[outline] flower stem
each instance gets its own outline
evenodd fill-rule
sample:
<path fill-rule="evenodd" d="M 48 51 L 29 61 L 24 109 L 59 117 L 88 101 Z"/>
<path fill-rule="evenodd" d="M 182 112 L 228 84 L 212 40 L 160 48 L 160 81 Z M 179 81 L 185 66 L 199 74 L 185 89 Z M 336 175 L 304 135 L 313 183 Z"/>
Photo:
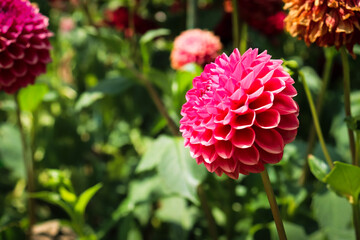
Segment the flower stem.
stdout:
<path fill-rule="evenodd" d="M 310 108 L 313 119 L 313 122 L 318 136 L 323 153 L 328 164 L 332 169 L 333 167 L 333 163 L 330 156 L 328 151 L 324 140 L 319 122 L 318 116 L 316 111 L 312 96 L 308 86 L 306 82 L 306 80 L 302 72 L 300 71 L 299 70 L 299 74 L 301 77 L 304 88 L 307 98 Z"/>
<path fill-rule="evenodd" d="M 196 15 L 197 4 L 197 0 L 187 0 L 187 8 L 186 25 L 187 29 L 192 29 L 196 27 L 197 13 Z"/>
<path fill-rule="evenodd" d="M 280 240 L 285 240 L 287 239 L 283 223 L 280 214 L 279 210 L 271 184 L 266 167 L 262 173 L 261 171 L 261 176 L 265 191 L 267 195 L 270 206 L 275 223 L 277 229 L 278 235 Z"/>
<path fill-rule="evenodd" d="M 347 55 L 345 47 L 341 47 L 340 51 L 343 67 L 343 77 L 344 95 L 344 99 L 345 111 L 346 117 L 351 117 L 351 112 L 350 91 L 350 69 L 348 59 L 348 55 Z M 352 164 L 357 166 L 358 165 L 358 161 L 355 157 L 355 146 L 354 135 L 353 131 L 349 128 L 348 129 L 349 142 L 352 160 Z"/>
<path fill-rule="evenodd" d="M 21 114 L 20 107 L 18 99 L 18 94 L 17 92 L 14 96 L 15 100 L 16 112 L 17 122 L 20 133 L 22 148 L 23 158 L 26 171 L 27 179 L 27 189 L 28 195 L 29 195 L 35 191 L 34 183 L 33 162 L 31 157 L 30 156 L 31 152 L 29 148 L 27 143 L 25 131 L 22 124 L 21 119 Z M 29 222 L 28 235 L 28 239 L 31 239 L 32 230 L 33 226 L 34 225 L 36 220 L 35 215 L 35 210 L 36 206 L 35 203 L 35 199 L 34 199 L 29 196 L 28 197 L 28 208 Z"/>
<path fill-rule="evenodd" d="M 320 119 L 320 117 L 324 100 L 325 94 L 327 90 L 328 84 L 330 80 L 330 76 L 333 64 L 333 60 L 335 55 L 335 50 L 331 48 L 324 48 L 325 58 L 325 64 L 323 72 L 322 83 L 320 92 L 318 95 L 316 102 L 316 112 Z M 307 151 L 305 157 L 307 158 L 309 154 L 311 154 L 315 145 L 316 137 L 316 133 L 315 128 L 313 123 L 312 125 L 309 133 Z M 308 161 L 305 161 L 301 178 L 300 179 L 301 184 L 304 184 L 309 175 L 310 171 L 308 163 Z"/>
<path fill-rule="evenodd" d="M 244 53 L 246 51 L 247 47 L 247 24 L 243 22 L 241 25 L 241 29 L 240 42 L 240 53 Z"/>
<path fill-rule="evenodd" d="M 355 230 L 356 240 L 360 240 L 360 216 L 359 201 L 359 197 L 356 197 L 352 205 L 353 211 L 353 221 Z"/>
<path fill-rule="evenodd" d="M 200 184 L 198 187 L 198 194 L 200 201 L 202 207 L 208 223 L 209 233 L 211 237 L 212 240 L 217 240 L 218 238 L 217 228 L 215 220 L 211 212 L 211 210 L 208 204 L 205 192 L 204 191 L 203 186 Z"/>
<path fill-rule="evenodd" d="M 239 44 L 240 39 L 239 34 L 239 21 L 237 0 L 232 0 L 232 8 L 233 6 L 232 14 L 232 26 L 233 40 L 233 44 L 234 48 L 236 48 L 240 47 Z"/>

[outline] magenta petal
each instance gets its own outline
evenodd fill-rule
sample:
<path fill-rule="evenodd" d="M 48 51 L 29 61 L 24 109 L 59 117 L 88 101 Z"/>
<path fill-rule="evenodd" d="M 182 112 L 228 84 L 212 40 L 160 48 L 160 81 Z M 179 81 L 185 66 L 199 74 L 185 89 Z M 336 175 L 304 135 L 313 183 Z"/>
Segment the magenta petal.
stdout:
<path fill-rule="evenodd" d="M 286 115 L 281 115 L 281 119 L 279 124 L 278 127 L 279 128 L 285 130 L 293 130 L 298 128 L 299 126 L 299 121 L 296 115 L 297 114 L 288 114 Z"/>
<path fill-rule="evenodd" d="M 8 52 L 8 53 L 11 57 L 15 59 L 19 59 L 23 58 L 25 54 L 24 51 L 24 49 L 18 44 L 14 43 L 12 44 L 7 48 Z"/>
<path fill-rule="evenodd" d="M 0 52 L 0 68 L 10 68 L 12 67 L 14 62 L 12 58 L 5 52 Z"/>
<path fill-rule="evenodd" d="M 34 64 L 38 62 L 38 56 L 35 50 L 33 49 L 26 49 L 25 51 L 25 55 L 24 60 L 29 64 Z"/>
<path fill-rule="evenodd" d="M 215 145 L 216 153 L 222 158 L 226 159 L 231 158 L 232 155 L 234 150 L 232 143 L 229 141 L 217 141 Z"/>
<path fill-rule="evenodd" d="M 208 129 L 207 128 L 203 134 L 202 133 L 201 140 L 201 144 L 207 146 L 214 144 L 216 141 L 214 137 L 213 136 L 213 131 Z"/>
<path fill-rule="evenodd" d="M 264 166 L 260 161 L 258 164 L 254 165 L 249 165 L 241 164 L 240 162 L 240 168 L 245 171 L 253 173 L 259 173 L 263 171 L 264 171 Z"/>
<path fill-rule="evenodd" d="M 43 63 L 39 62 L 33 65 L 29 66 L 29 73 L 30 71 L 32 75 L 37 76 L 41 74 L 46 72 L 46 65 Z"/>
<path fill-rule="evenodd" d="M 210 145 L 212 146 L 202 146 L 201 151 L 202 157 L 203 157 L 205 162 L 210 164 L 211 162 L 212 164 L 213 160 L 214 162 L 217 156 L 216 153 L 217 149 L 215 149 L 214 145 Z"/>
<path fill-rule="evenodd" d="M 278 93 L 282 91 L 285 87 L 285 82 L 281 80 L 278 78 L 271 78 L 270 80 L 265 83 L 264 87 L 265 87 L 264 91 L 268 91 L 274 93 Z"/>
<path fill-rule="evenodd" d="M 233 158 L 244 164 L 249 165 L 254 165 L 258 163 L 259 161 L 259 156 L 260 158 L 259 152 L 255 146 L 252 146 L 252 147 L 244 149 L 236 149 L 233 155 Z"/>
<path fill-rule="evenodd" d="M 27 65 L 22 61 L 20 61 L 18 60 L 14 62 L 14 66 L 11 69 L 12 73 L 17 77 L 23 77 L 27 72 Z"/>
<path fill-rule="evenodd" d="M 227 176 L 235 180 L 237 180 L 239 177 L 239 172 L 237 171 L 235 172 L 224 172 Z"/>
<path fill-rule="evenodd" d="M 192 158 L 198 158 L 201 154 L 201 148 L 202 148 L 200 144 L 189 144 L 190 150 L 190 154 Z"/>
<path fill-rule="evenodd" d="M 297 129 L 291 130 L 285 130 L 277 128 L 276 130 L 280 133 L 282 137 L 285 144 L 287 144 L 295 140 L 297 133 Z"/>
<path fill-rule="evenodd" d="M 10 70 L 6 69 L 2 69 L 1 71 L 0 69 L 0 86 L 2 86 L 2 85 L 7 87 L 14 83 L 16 81 L 16 77 L 14 76 Z"/>
<path fill-rule="evenodd" d="M 268 129 L 277 127 L 280 121 L 280 116 L 279 112 L 273 109 L 270 109 L 263 112 L 257 114 L 256 117 L 255 124 L 260 127 L 264 129 Z"/>
<path fill-rule="evenodd" d="M 258 127 L 254 128 L 256 134 L 256 138 L 255 141 L 261 148 L 270 153 L 276 154 L 282 152 L 284 147 L 284 141 L 282 135 L 275 130 L 273 129 L 262 129 Z"/>
<path fill-rule="evenodd" d="M 252 146 L 255 140 L 255 133 L 253 129 L 251 128 L 244 128 L 246 129 L 242 129 L 236 130 L 231 140 L 233 145 L 238 148 L 248 148 Z"/>
<path fill-rule="evenodd" d="M 286 95 L 279 93 L 281 94 L 277 94 L 274 99 L 273 106 L 274 109 L 278 110 L 281 115 L 295 113 L 299 110 L 297 105 L 295 101 L 290 97 Z"/>
<path fill-rule="evenodd" d="M 236 168 L 238 163 L 234 159 L 230 158 L 228 159 L 217 159 L 218 164 L 219 162 L 219 167 L 225 172 L 234 172 Z"/>
<path fill-rule="evenodd" d="M 234 131 L 230 125 L 219 125 L 215 128 L 214 133 L 214 138 L 218 140 L 229 140 L 233 135 Z"/>
<path fill-rule="evenodd" d="M 270 164 L 275 164 L 281 161 L 281 160 L 283 156 L 283 152 L 276 154 L 272 154 L 266 151 L 261 148 L 259 148 L 260 158 L 262 162 Z"/>
<path fill-rule="evenodd" d="M 238 114 L 235 115 L 231 121 L 231 124 L 233 128 L 238 129 L 242 129 L 247 128 L 252 126 L 255 120 L 255 116 L 256 116 L 254 111 L 253 111 L 250 110 L 245 113 L 240 115 Z"/>
<path fill-rule="evenodd" d="M 266 110 L 270 108 L 273 104 L 274 97 L 272 93 L 268 92 L 263 92 L 258 98 L 249 104 L 249 108 L 252 109 L 257 112 L 261 112 Z"/>
<path fill-rule="evenodd" d="M 281 93 L 291 97 L 295 97 L 297 95 L 297 91 L 296 90 L 293 86 L 294 85 L 287 84 L 285 88 Z"/>

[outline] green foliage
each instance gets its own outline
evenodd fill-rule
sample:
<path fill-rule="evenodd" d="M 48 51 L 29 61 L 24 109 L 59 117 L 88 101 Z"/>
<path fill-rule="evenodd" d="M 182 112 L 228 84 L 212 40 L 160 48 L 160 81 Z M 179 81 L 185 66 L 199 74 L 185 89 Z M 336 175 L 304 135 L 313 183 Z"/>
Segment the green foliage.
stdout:
<path fill-rule="evenodd" d="M 323 182 L 325 181 L 325 178 L 330 171 L 330 169 L 328 165 L 322 160 L 321 160 L 313 155 L 311 155 L 308 157 L 308 161 L 310 169 L 313 175 L 319 180 Z"/>

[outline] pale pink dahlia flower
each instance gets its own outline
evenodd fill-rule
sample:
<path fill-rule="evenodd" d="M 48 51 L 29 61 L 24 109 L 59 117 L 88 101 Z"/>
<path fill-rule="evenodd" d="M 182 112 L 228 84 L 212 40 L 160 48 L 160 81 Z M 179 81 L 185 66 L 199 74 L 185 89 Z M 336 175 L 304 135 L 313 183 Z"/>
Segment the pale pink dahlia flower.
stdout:
<path fill-rule="evenodd" d="M 49 50 L 51 47 L 48 39 L 52 34 L 47 30 L 48 22 L 48 18 L 40 14 L 38 8 L 34 6 L 27 0 L 1 0 L 0 3 L 0 89 L 8 93 L 14 93 L 20 88 L 28 85 L 34 83 L 36 77 L 46 71 L 46 64 L 51 61 Z"/>
<path fill-rule="evenodd" d="M 297 118 L 299 110 L 298 105 L 293 99 L 297 92 L 293 85 L 294 81 L 281 65 L 282 60 L 271 60 L 271 56 L 265 51 L 258 55 L 258 49 L 250 49 L 241 56 L 237 48 L 229 57 L 225 53 L 217 57 L 214 63 L 206 65 L 202 74 L 193 80 L 193 88 L 187 92 L 186 97 L 187 102 L 183 105 L 181 112 L 180 129 L 185 140 L 185 146 L 190 147 L 190 152 L 199 164 L 203 163 L 210 172 L 214 172 L 220 176 L 224 173 L 235 180 L 241 174 L 257 173 L 264 170 L 264 164 L 269 163 L 273 164 L 279 162 L 282 158 L 284 145 L 293 141 L 297 133 L 299 122 Z"/>
<path fill-rule="evenodd" d="M 214 60 L 219 53 L 222 48 L 222 45 L 219 38 L 209 31 L 198 29 L 192 29 L 183 32 L 175 39 L 173 49 L 170 56 L 172 69 L 179 69 L 185 65 L 189 63 L 196 63 L 200 65 L 204 65 Z"/>

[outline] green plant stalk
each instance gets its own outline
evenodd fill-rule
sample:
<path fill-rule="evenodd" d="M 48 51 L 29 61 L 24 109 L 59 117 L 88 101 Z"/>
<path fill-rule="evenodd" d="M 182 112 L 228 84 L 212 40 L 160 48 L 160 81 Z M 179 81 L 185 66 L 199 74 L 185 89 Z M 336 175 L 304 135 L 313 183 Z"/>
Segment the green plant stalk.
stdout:
<path fill-rule="evenodd" d="M 330 74 L 332 69 L 334 57 L 334 54 L 330 53 L 331 49 L 328 49 L 324 48 L 325 54 L 325 64 L 323 72 L 322 83 L 321 89 L 316 101 L 316 111 L 318 116 L 320 116 L 322 110 L 325 94 L 327 90 L 329 81 L 330 81 Z M 311 129 L 309 133 L 307 151 L 305 156 L 306 158 L 307 159 L 308 155 L 312 153 L 315 144 L 316 138 L 316 133 L 315 129 L 314 124 L 312 124 Z M 307 179 L 310 172 L 308 162 L 306 159 L 304 166 L 303 165 L 302 175 L 300 181 L 302 184 L 306 182 L 306 178 Z"/>
<path fill-rule="evenodd" d="M 196 8 L 197 10 L 197 0 L 187 0 L 187 9 L 186 24 L 186 28 L 188 29 L 192 29 L 196 27 L 197 17 Z"/>
<path fill-rule="evenodd" d="M 271 184 L 266 168 L 265 168 L 263 172 L 261 172 L 261 176 L 264 187 L 270 206 L 275 223 L 278 234 L 280 240 L 285 240 L 287 239 L 284 227 L 279 210 Z"/>
<path fill-rule="evenodd" d="M 246 51 L 247 47 L 247 30 L 248 28 L 246 23 L 244 21 L 241 25 L 241 29 L 240 42 L 240 53 L 242 54 Z"/>
<path fill-rule="evenodd" d="M 35 190 L 34 178 L 33 161 L 31 155 L 30 157 L 31 152 L 30 147 L 27 143 L 25 131 L 22 124 L 21 117 L 21 113 L 20 106 L 18 98 L 18 91 L 14 96 L 15 100 L 16 114 L 18 127 L 20 132 L 22 148 L 23 158 L 24 163 L 26 171 L 27 181 L 27 191 L 28 195 L 31 195 Z M 35 214 L 36 207 L 35 203 L 35 199 L 32 198 L 28 196 L 28 210 L 29 220 L 28 235 L 28 239 L 31 239 L 32 229 L 36 221 Z"/>
<path fill-rule="evenodd" d="M 341 47 L 340 52 L 342 61 L 343 69 L 343 76 L 344 96 L 344 101 L 345 111 L 346 117 L 351 117 L 351 111 L 350 90 L 350 69 L 348 59 L 348 55 L 346 51 L 345 47 Z M 358 161 L 355 157 L 355 146 L 354 135 L 353 131 L 349 128 L 348 129 L 349 142 L 352 160 L 352 164 L 358 166 Z"/>
<path fill-rule="evenodd" d="M 324 154 L 326 160 L 328 164 L 332 169 L 333 167 L 333 163 L 330 156 L 328 151 L 324 140 L 319 122 L 318 116 L 316 111 L 312 96 L 308 86 L 306 82 L 306 80 L 302 72 L 300 71 L 299 70 L 299 74 L 301 77 L 304 88 L 307 98 L 310 108 L 313 119 L 313 122 L 319 139 L 322 150 Z"/>
<path fill-rule="evenodd" d="M 357 196 L 352 204 L 353 212 L 353 220 L 355 231 L 356 240 L 360 240 L 360 216 L 359 201 L 359 197 Z"/>
<path fill-rule="evenodd" d="M 232 12 L 232 28 L 233 40 L 233 44 L 234 48 L 236 48 L 240 47 L 239 44 L 239 38 L 240 40 L 239 33 L 239 21 L 237 0 L 232 0 L 233 11 Z"/>
<path fill-rule="evenodd" d="M 360 131 L 358 130 L 356 131 L 355 132 L 356 139 L 355 146 L 355 158 L 359 163 L 359 159 L 360 143 Z"/>
<path fill-rule="evenodd" d="M 211 212 L 211 210 L 209 206 L 208 205 L 206 195 L 204 191 L 203 187 L 200 183 L 197 190 L 200 201 L 202 207 L 208 223 L 209 229 L 209 233 L 212 240 L 217 240 L 218 238 L 217 228 L 215 220 Z"/>

